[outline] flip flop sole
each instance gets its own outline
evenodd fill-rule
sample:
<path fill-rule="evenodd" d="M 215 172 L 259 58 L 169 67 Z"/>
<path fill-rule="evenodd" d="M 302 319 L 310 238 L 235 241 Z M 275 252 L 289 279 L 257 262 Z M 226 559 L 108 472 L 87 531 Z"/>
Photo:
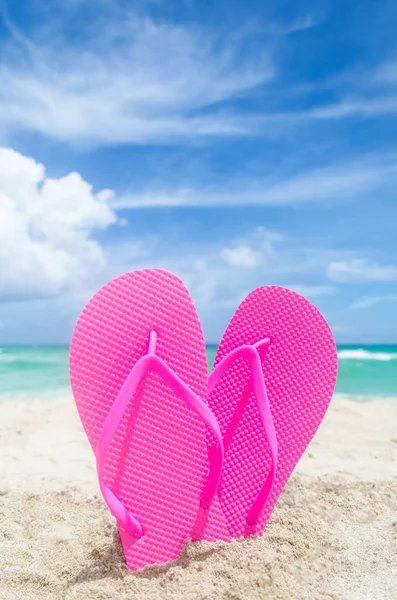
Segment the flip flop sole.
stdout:
<path fill-rule="evenodd" d="M 200 496 L 209 468 L 204 424 L 157 374 L 150 373 L 132 398 L 107 453 L 104 473 L 105 483 L 142 525 L 144 533 L 138 541 L 120 527 L 120 533 L 127 564 L 130 570 L 140 569 L 148 565 L 164 563 L 177 558 L 199 517 Z M 147 351 L 149 332 L 154 329 L 158 335 L 156 354 L 205 402 L 207 397 L 207 363 L 203 335 L 195 307 L 183 283 L 173 274 L 160 270 L 143 270 L 125 274 L 105 285 L 86 305 L 76 325 L 70 349 L 70 371 L 72 387 L 79 414 L 90 443 L 95 452 L 106 417 L 131 369 Z M 211 507 L 212 536 L 217 536 L 217 523 L 222 527 L 219 506 L 217 515 Z"/>
<path fill-rule="evenodd" d="M 293 291 L 278 287 L 262 287 L 253 291 L 240 305 L 226 330 L 217 352 L 214 367 L 234 349 L 245 344 L 252 345 L 268 336 L 271 341 L 268 351 L 260 351 L 264 378 L 277 437 L 278 451 L 278 466 L 275 481 L 270 495 L 255 529 L 255 534 L 261 534 L 285 485 L 298 461 L 321 423 L 333 394 L 337 373 L 337 357 L 335 343 L 331 332 L 321 313 L 307 300 Z M 241 537 L 254 533 L 246 525 L 247 512 L 271 470 L 270 452 L 264 429 L 262 425 L 254 396 L 246 393 L 246 401 L 242 400 L 251 374 L 245 359 L 238 359 L 222 378 L 209 398 L 209 406 L 217 419 L 222 431 L 225 453 L 224 466 L 218 495 L 232 538 Z"/>

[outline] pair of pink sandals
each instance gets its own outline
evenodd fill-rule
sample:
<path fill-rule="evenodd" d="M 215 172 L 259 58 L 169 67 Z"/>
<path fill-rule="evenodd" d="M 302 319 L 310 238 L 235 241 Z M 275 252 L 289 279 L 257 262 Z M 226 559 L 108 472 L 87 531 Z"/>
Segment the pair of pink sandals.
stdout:
<path fill-rule="evenodd" d="M 142 270 L 123 275 L 107 284 L 87 304 L 78 320 L 71 343 L 70 360 L 71 382 L 80 417 L 96 457 L 100 487 L 107 505 L 117 519 L 127 565 L 131 571 L 174 560 L 178 557 L 187 539 L 217 541 L 261 534 L 286 482 L 323 418 L 333 393 L 337 371 L 337 355 L 332 333 L 323 317 L 309 301 L 292 291 L 277 287 L 259 287 L 242 302 L 228 326 L 217 351 L 214 369 L 209 377 L 204 339 L 198 316 L 188 291 L 176 276 L 163 270 Z"/>

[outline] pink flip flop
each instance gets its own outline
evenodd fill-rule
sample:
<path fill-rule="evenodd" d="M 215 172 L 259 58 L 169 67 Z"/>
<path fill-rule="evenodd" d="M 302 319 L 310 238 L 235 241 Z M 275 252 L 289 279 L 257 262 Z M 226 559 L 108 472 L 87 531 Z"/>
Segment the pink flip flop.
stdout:
<path fill-rule="evenodd" d="M 209 405 L 221 428 L 225 453 L 221 481 L 218 494 L 230 535 L 234 538 L 262 533 L 273 509 L 294 468 L 322 421 L 332 396 L 337 377 L 337 357 L 335 344 L 331 331 L 321 314 L 309 301 L 292 291 L 278 287 L 262 287 L 253 291 L 240 305 L 226 330 L 217 352 L 213 371 L 209 378 Z"/>
<path fill-rule="evenodd" d="M 70 370 L 73 393 L 83 425 L 95 454 L 101 491 L 108 506 L 117 520 L 127 564 L 130 570 L 140 569 L 148 565 L 160 564 L 177 558 L 187 538 L 197 535 L 196 529 L 208 525 L 207 536 L 211 539 L 228 536 L 216 493 L 221 473 L 223 456 L 222 439 L 218 424 L 206 404 L 208 375 L 204 340 L 198 317 L 188 291 L 176 276 L 161 270 L 144 270 L 126 274 L 108 283 L 89 301 L 79 318 L 72 339 L 70 354 Z M 206 426 L 212 436 L 211 453 L 206 448 Z"/>

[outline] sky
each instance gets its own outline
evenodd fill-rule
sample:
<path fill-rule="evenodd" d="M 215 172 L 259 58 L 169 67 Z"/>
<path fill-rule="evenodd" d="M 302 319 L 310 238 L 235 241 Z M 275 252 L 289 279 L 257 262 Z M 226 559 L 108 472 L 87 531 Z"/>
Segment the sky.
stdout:
<path fill-rule="evenodd" d="M 396 2 L 326 0 L 322 2 L 202 0 L 128 2 L 124 0 L 0 0 L 0 343 L 68 343 L 77 316 L 90 297 L 111 278 L 138 268 L 159 267 L 174 271 L 187 284 L 200 314 L 207 343 L 217 342 L 240 301 L 255 287 L 272 284 L 288 287 L 308 297 L 325 315 L 339 343 L 397 343 L 397 39 L 395 35 Z"/>

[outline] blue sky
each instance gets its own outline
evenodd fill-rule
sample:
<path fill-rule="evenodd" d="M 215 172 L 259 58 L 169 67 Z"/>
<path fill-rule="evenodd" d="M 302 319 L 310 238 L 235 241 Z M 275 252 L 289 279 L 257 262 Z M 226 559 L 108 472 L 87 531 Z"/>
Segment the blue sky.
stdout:
<path fill-rule="evenodd" d="M 68 0 L 4 2 L 0 2 L 0 335 L 1 343 L 63 343 L 69 340 L 75 319 L 90 296 L 109 279 L 131 269 L 157 266 L 173 270 L 186 281 L 198 308 L 208 343 L 218 341 L 238 302 L 254 287 L 269 284 L 284 285 L 305 294 L 326 316 L 339 342 L 368 343 L 397 342 L 397 42 L 395 32 L 397 5 L 391 2 L 252 2 L 165 2 L 158 0 L 145 2 Z"/>

